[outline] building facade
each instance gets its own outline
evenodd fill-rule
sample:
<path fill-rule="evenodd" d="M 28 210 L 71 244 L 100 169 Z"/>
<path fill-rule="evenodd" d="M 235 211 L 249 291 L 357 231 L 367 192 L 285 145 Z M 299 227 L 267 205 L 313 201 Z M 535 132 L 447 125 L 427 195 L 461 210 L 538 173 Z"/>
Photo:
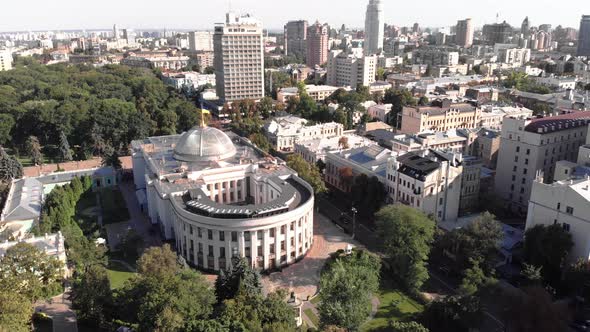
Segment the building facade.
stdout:
<path fill-rule="evenodd" d="M 215 26 L 214 41 L 214 63 L 216 78 L 216 85 L 217 95 L 222 102 L 232 102 L 238 100 L 249 99 L 258 100 L 264 97 L 264 53 L 263 30 L 261 22 L 249 16 L 238 16 L 229 12 L 226 16 L 226 24 Z"/>
<path fill-rule="evenodd" d="M 209 52 L 213 52 L 214 49 L 213 44 L 213 37 L 214 33 L 210 31 L 189 31 L 188 36 L 189 50 L 194 51 Z"/>
<path fill-rule="evenodd" d="M 384 31 L 384 4 L 382 0 L 370 0 L 366 10 L 365 27 L 365 32 L 364 53 L 366 56 L 379 54 L 383 51 Z"/>
<path fill-rule="evenodd" d="M 404 107 L 402 112 L 400 132 L 407 134 L 416 134 L 428 131 L 434 131 L 443 132 L 453 129 L 470 128 L 468 129 L 477 128 L 480 124 L 482 110 L 466 103 L 452 103 L 449 99 L 434 102 L 429 106 Z"/>
<path fill-rule="evenodd" d="M 354 89 L 361 85 L 364 86 L 368 86 L 375 81 L 375 77 L 377 65 L 377 56 L 360 56 L 357 54 L 348 54 L 340 50 L 334 50 L 329 52 L 327 71 L 327 84 L 332 86 L 347 87 Z"/>
<path fill-rule="evenodd" d="M 578 45 L 577 56 L 590 56 L 590 15 L 583 15 L 581 19 L 579 32 L 578 37 Z"/>
<path fill-rule="evenodd" d="M 450 51 L 445 49 L 435 48 L 421 48 L 413 51 L 413 60 L 415 64 L 420 64 L 434 66 L 454 66 L 458 65 L 459 61 L 459 53 L 455 51 Z"/>
<path fill-rule="evenodd" d="M 458 21 L 456 27 L 456 44 L 461 47 L 468 48 L 473 45 L 474 29 L 472 21 L 469 17 L 468 19 Z"/>
<path fill-rule="evenodd" d="M 308 27 L 307 38 L 307 48 L 306 52 L 307 56 L 306 61 L 307 66 L 311 68 L 325 64 L 328 60 L 329 45 L 329 35 L 330 29 L 327 24 L 322 24 L 316 21 L 316 23 Z"/>
<path fill-rule="evenodd" d="M 590 117 L 585 111 L 567 114 L 535 119 L 519 119 L 505 118 L 502 126 L 501 143 L 499 150 L 497 172 L 495 180 L 495 189 L 497 194 L 508 203 L 508 207 L 512 210 L 519 213 L 525 213 L 531 196 L 533 181 L 539 178 L 543 178 L 545 183 L 552 183 L 556 162 L 562 160 L 576 162 L 578 148 L 586 143 L 587 127 L 590 122 Z"/>
<path fill-rule="evenodd" d="M 178 252 L 189 264 L 205 270 L 219 271 L 230 267 L 232 256 L 244 256 L 252 267 L 259 270 L 269 270 L 290 264 L 302 258 L 313 245 L 313 189 L 283 164 L 272 158 L 268 158 L 245 140 L 235 135 L 231 138 L 219 130 L 202 126 L 191 129 L 182 135 L 155 137 L 132 142 L 134 179 L 137 190 L 145 192 L 148 214 L 152 223 L 159 226 L 164 237 L 175 241 Z"/>
<path fill-rule="evenodd" d="M 303 59 L 306 54 L 308 22 L 304 20 L 300 20 L 298 21 L 289 21 L 284 27 L 284 54 L 297 57 Z"/>
<path fill-rule="evenodd" d="M 302 141 L 342 136 L 343 132 L 343 125 L 338 123 L 333 122 L 307 126 L 307 120 L 293 116 L 286 116 L 273 119 L 266 124 L 263 129 L 265 134 L 274 148 L 278 151 L 288 152 L 293 151 L 296 143 Z"/>
<path fill-rule="evenodd" d="M 345 134 L 342 136 L 338 136 L 301 141 L 295 143 L 294 151 L 305 159 L 308 163 L 315 165 L 317 161 L 321 160 L 325 162 L 325 157 L 327 153 L 340 151 L 373 145 L 377 145 L 375 142 L 367 138 L 353 134 Z"/>
<path fill-rule="evenodd" d="M 13 60 L 12 53 L 10 50 L 0 50 L 0 71 L 4 71 L 11 70 L 12 68 L 12 64 Z"/>

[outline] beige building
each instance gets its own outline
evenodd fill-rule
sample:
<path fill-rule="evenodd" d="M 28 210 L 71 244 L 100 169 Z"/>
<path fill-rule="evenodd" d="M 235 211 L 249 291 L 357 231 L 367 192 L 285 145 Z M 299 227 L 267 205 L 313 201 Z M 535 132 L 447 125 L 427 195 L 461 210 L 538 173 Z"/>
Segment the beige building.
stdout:
<path fill-rule="evenodd" d="M 474 32 L 474 28 L 472 20 L 468 17 L 467 19 L 458 21 L 456 27 L 456 44 L 461 47 L 468 48 L 472 46 L 473 44 Z"/>
<path fill-rule="evenodd" d="M 332 122 L 308 126 L 306 119 L 293 116 L 285 116 L 273 119 L 266 124 L 263 129 L 265 134 L 273 146 L 276 150 L 286 152 L 293 151 L 297 142 L 318 139 L 334 137 L 339 137 L 343 135 L 343 128 L 342 124 Z"/>
<path fill-rule="evenodd" d="M 487 129 L 496 130 L 501 130 L 503 121 L 507 117 L 525 119 L 533 117 L 533 111 L 527 108 L 520 106 L 515 107 L 511 106 L 497 107 L 494 106 L 484 107 L 484 108 L 481 114 L 481 122 L 480 126 Z"/>
<path fill-rule="evenodd" d="M 340 50 L 334 50 L 329 52 L 327 70 L 327 84 L 332 86 L 347 87 L 354 89 L 361 85 L 364 86 L 370 86 L 375 80 L 377 64 L 377 56 L 363 56 L 360 54 L 348 54 Z"/>
<path fill-rule="evenodd" d="M 213 32 L 209 31 L 192 31 L 188 33 L 189 50 L 194 51 L 213 52 Z"/>
<path fill-rule="evenodd" d="M 12 64 L 13 60 L 12 53 L 10 50 L 0 50 L 0 71 L 12 70 Z"/>
<path fill-rule="evenodd" d="M 525 214 L 532 191 L 533 182 L 540 177 L 548 184 L 552 183 L 556 162 L 564 160 L 576 162 L 579 147 L 585 144 L 587 135 L 587 128 L 590 121 L 590 112 L 578 112 L 567 114 L 530 120 L 506 118 L 502 127 L 501 142 L 499 151 L 497 172 L 495 180 L 495 191 L 503 199 L 508 202 L 508 206 L 511 210 Z"/>
<path fill-rule="evenodd" d="M 232 102 L 238 100 L 249 99 L 258 100 L 264 97 L 264 53 L 263 30 L 261 22 L 249 16 L 237 16 L 231 12 L 226 14 L 226 23 L 215 27 L 214 40 L 214 64 L 217 83 L 216 88 L 218 96 L 222 102 Z"/>
<path fill-rule="evenodd" d="M 437 131 L 444 132 L 452 129 L 469 128 L 475 128 L 479 127 L 481 119 L 481 109 L 475 107 L 466 103 L 452 103 L 449 99 L 434 101 L 431 106 L 403 107 L 400 132 L 408 134 L 415 134 L 427 131 Z"/>
<path fill-rule="evenodd" d="M 305 88 L 307 93 L 311 98 L 317 102 L 323 102 L 327 98 L 333 94 L 337 90 L 341 88 L 332 86 L 325 85 L 306 85 Z M 277 92 L 277 100 L 283 102 L 283 103 L 287 102 L 290 97 L 294 97 L 299 95 L 298 88 L 296 87 L 291 87 L 287 88 L 283 88 Z"/>
<path fill-rule="evenodd" d="M 445 153 L 433 150 L 425 150 L 421 151 L 408 153 L 398 157 L 389 158 L 387 166 L 387 175 L 386 187 L 389 203 L 400 203 L 411 206 L 433 217 L 437 221 L 454 221 L 458 218 L 462 186 L 462 174 L 463 170 L 461 154 Z"/>
<path fill-rule="evenodd" d="M 392 150 L 400 154 L 429 149 L 451 151 L 457 153 L 464 153 L 468 150 L 469 140 L 467 136 L 470 134 L 459 133 L 457 130 L 450 130 L 446 132 L 428 132 L 414 135 L 404 134 L 395 135 L 391 142 Z"/>

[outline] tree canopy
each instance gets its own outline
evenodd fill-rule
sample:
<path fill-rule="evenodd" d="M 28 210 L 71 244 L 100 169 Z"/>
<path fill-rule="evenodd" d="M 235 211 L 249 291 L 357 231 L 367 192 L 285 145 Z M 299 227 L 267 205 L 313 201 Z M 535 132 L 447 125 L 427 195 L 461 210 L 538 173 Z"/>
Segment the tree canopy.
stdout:
<path fill-rule="evenodd" d="M 303 157 L 298 154 L 291 154 L 287 159 L 287 165 L 291 168 L 296 171 L 301 178 L 311 185 L 314 190 L 316 194 L 324 192 L 327 190 L 324 181 L 323 181 L 319 170 L 316 165 L 313 165 L 307 162 Z"/>
<path fill-rule="evenodd" d="M 528 263 L 541 268 L 541 273 L 546 281 L 555 286 L 559 281 L 565 260 L 573 245 L 571 234 L 564 230 L 561 225 L 553 225 L 547 226 L 541 225 L 537 225 L 525 231 L 524 251 L 523 251 L 525 259 Z"/>

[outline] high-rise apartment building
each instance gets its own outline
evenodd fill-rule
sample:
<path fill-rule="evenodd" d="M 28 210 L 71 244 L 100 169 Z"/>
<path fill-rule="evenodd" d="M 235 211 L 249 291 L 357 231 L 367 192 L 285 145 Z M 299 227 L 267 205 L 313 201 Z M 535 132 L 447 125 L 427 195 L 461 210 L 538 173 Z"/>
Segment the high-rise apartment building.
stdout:
<path fill-rule="evenodd" d="M 473 45 L 474 31 L 472 20 L 468 18 L 464 20 L 458 20 L 456 28 L 456 44 L 461 47 L 468 48 Z"/>
<path fill-rule="evenodd" d="M 307 38 L 307 66 L 311 68 L 322 65 L 326 63 L 328 59 L 328 54 L 329 48 L 328 48 L 330 28 L 327 24 L 322 24 L 316 21 L 316 23 L 308 27 Z"/>
<path fill-rule="evenodd" d="M 501 141 L 498 158 L 495 182 L 495 192 L 503 199 L 508 202 L 508 207 L 514 212 L 525 213 L 528 205 L 534 179 L 543 178 L 545 183 L 552 183 L 556 162 L 563 160 L 575 162 L 577 158 L 578 148 L 585 144 L 586 140 L 588 123 L 590 123 L 590 116 L 585 111 L 530 120 L 524 119 L 505 118 L 502 127 Z"/>
<path fill-rule="evenodd" d="M 190 51 L 196 51 L 209 52 L 213 51 L 213 32 L 207 31 L 191 31 L 188 36 L 189 46 Z"/>
<path fill-rule="evenodd" d="M 226 13 L 226 24 L 219 24 L 215 27 L 214 38 L 214 63 L 216 78 L 216 86 L 217 94 L 222 102 L 232 102 L 237 100 L 248 99 L 258 100 L 264 97 L 264 47 L 262 22 L 248 15 L 238 16 L 233 13 Z"/>
<path fill-rule="evenodd" d="M 522 33 L 525 37 L 529 35 L 530 31 L 530 22 L 528 16 L 523 20 L 523 21 L 521 25 L 521 35 Z"/>
<path fill-rule="evenodd" d="M 297 57 L 302 58 L 306 55 L 307 38 L 308 22 L 304 20 L 297 21 L 289 21 L 284 27 L 284 54 Z"/>
<path fill-rule="evenodd" d="M 577 56 L 590 56 L 590 15 L 583 15 L 581 20 L 579 32 L 578 37 L 578 47 Z"/>
<path fill-rule="evenodd" d="M 346 86 L 355 89 L 360 85 L 368 86 L 375 81 L 376 70 L 378 61 L 377 56 L 363 56 L 359 54 L 348 54 L 340 50 L 334 50 L 330 52 L 328 59 L 327 72 L 327 85 L 344 87 Z"/>
<path fill-rule="evenodd" d="M 508 43 L 513 31 L 510 25 L 504 21 L 503 23 L 488 24 L 484 25 L 482 31 L 485 42 L 486 41 L 491 45 L 499 44 Z"/>
<path fill-rule="evenodd" d="M 114 24 L 113 27 L 113 36 L 115 40 L 118 40 L 120 35 L 119 30 L 116 24 Z"/>
<path fill-rule="evenodd" d="M 365 29 L 365 33 L 364 52 L 367 56 L 381 53 L 383 49 L 384 29 L 384 15 L 383 2 L 380 0 L 370 0 L 366 10 Z"/>
<path fill-rule="evenodd" d="M 0 71 L 11 70 L 12 68 L 12 63 L 13 59 L 12 54 L 9 50 L 0 50 Z"/>

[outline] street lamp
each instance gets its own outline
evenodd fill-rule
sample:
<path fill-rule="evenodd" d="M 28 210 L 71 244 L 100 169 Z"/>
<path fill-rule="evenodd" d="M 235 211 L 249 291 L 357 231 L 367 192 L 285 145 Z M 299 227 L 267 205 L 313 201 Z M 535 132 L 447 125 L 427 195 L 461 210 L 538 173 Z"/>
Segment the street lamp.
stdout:
<path fill-rule="evenodd" d="M 357 212 L 358 212 L 356 208 L 354 206 L 351 210 L 352 214 L 353 214 L 352 221 L 352 239 L 354 239 L 355 235 L 355 217 Z"/>

